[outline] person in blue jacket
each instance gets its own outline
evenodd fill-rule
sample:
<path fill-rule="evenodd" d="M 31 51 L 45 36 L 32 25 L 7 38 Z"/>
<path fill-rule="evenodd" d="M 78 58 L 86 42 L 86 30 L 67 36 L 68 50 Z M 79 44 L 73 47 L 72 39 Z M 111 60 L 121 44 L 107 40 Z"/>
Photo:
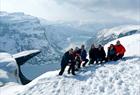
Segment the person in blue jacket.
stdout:
<path fill-rule="evenodd" d="M 88 61 L 87 57 L 87 53 L 85 49 L 85 45 L 82 45 L 80 50 L 79 50 L 82 61 L 83 62 L 84 61 L 83 65 L 81 66 L 85 67 L 85 66 Z"/>
<path fill-rule="evenodd" d="M 73 53 L 73 49 L 72 48 L 64 54 L 61 61 L 61 69 L 59 73 L 59 75 L 62 75 L 65 70 L 66 66 L 70 64 L 70 66 L 68 70 L 68 74 L 69 74 L 71 70 L 72 72 L 72 74 L 75 75 L 75 59 Z"/>
<path fill-rule="evenodd" d="M 107 61 L 114 61 L 115 60 L 116 52 L 115 48 L 113 44 L 109 44 L 111 45 L 108 47 L 107 57 Z"/>

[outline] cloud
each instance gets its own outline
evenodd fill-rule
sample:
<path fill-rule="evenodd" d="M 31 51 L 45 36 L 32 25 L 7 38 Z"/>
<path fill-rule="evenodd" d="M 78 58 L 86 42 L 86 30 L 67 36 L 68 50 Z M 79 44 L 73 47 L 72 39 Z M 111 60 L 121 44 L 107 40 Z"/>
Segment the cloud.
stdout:
<path fill-rule="evenodd" d="M 55 21 L 57 20 L 70 21 L 78 21 L 93 22 L 97 22 L 101 23 L 106 22 L 114 22 L 112 21 L 118 22 L 116 21 L 121 22 L 123 19 L 123 21 L 138 22 L 140 21 L 140 1 L 138 0 L 1 0 L 1 9 L 5 11 L 15 12 L 19 11 L 36 16 L 46 18 L 47 20 L 51 20 Z"/>
<path fill-rule="evenodd" d="M 80 9 L 88 11 L 96 15 L 99 15 L 100 16 L 102 12 L 103 14 L 101 15 L 108 15 L 116 17 L 114 18 L 118 17 L 131 19 L 135 20 L 139 20 L 140 12 L 140 1 L 138 0 L 57 0 L 55 1 L 59 3 L 60 2 L 61 2 L 70 4 L 76 7 L 79 7 Z"/>

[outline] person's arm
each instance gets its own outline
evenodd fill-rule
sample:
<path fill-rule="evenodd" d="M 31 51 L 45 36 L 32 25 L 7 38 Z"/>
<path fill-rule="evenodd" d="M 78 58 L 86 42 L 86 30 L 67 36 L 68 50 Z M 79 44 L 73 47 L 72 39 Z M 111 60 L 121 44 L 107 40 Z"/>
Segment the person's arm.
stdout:
<path fill-rule="evenodd" d="M 85 57 L 87 57 L 87 53 L 85 49 Z"/>
<path fill-rule="evenodd" d="M 124 54 L 126 50 L 124 47 L 124 46 L 121 45 L 122 50 L 121 50 L 120 54 Z"/>
<path fill-rule="evenodd" d="M 103 50 L 103 55 L 106 56 L 106 54 L 104 48 L 102 48 Z"/>
<path fill-rule="evenodd" d="M 89 50 L 89 59 L 91 59 L 91 50 Z"/>

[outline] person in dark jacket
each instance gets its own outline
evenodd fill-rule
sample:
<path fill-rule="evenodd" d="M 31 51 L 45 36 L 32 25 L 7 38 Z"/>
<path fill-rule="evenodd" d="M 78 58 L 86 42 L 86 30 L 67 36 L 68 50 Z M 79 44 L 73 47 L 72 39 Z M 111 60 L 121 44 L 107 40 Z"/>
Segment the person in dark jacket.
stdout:
<path fill-rule="evenodd" d="M 74 51 L 75 62 L 76 62 L 75 66 L 75 70 L 78 71 L 81 67 L 81 59 L 79 51 L 80 50 L 77 46 Z"/>
<path fill-rule="evenodd" d="M 110 61 L 115 60 L 116 53 L 115 48 L 113 44 L 109 44 L 111 45 L 108 47 L 107 57 L 107 61 Z"/>
<path fill-rule="evenodd" d="M 98 62 L 99 60 L 101 64 L 103 61 L 106 61 L 106 54 L 103 46 L 101 45 L 99 45 L 98 48 L 98 55 L 97 53 L 98 58 L 97 56 Z"/>
<path fill-rule="evenodd" d="M 85 47 L 86 46 L 82 45 L 80 51 L 79 49 L 80 53 L 80 54 L 82 61 L 84 61 L 83 65 L 81 66 L 85 67 L 85 66 L 88 61 L 89 60 L 85 57 L 87 57 L 87 53 L 85 49 Z"/>
<path fill-rule="evenodd" d="M 72 74 L 75 75 L 75 61 L 73 53 L 73 49 L 71 49 L 65 53 L 62 58 L 61 63 L 61 71 L 60 69 L 59 75 L 62 75 L 65 70 L 66 66 L 70 64 L 70 66 L 68 70 L 68 72 L 69 74 L 72 69 Z"/>
<path fill-rule="evenodd" d="M 95 44 L 93 44 L 90 49 L 89 52 L 89 56 L 90 62 L 89 60 L 89 65 L 92 64 L 94 64 L 95 60 L 97 64 L 98 63 L 97 58 L 97 48 L 93 45 Z"/>

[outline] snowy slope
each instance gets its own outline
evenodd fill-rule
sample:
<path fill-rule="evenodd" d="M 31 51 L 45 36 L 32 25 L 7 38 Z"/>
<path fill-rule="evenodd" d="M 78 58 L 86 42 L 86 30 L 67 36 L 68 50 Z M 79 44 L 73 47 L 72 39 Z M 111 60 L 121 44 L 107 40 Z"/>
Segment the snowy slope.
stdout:
<path fill-rule="evenodd" d="M 63 76 L 57 76 L 57 75 L 59 71 L 58 70 L 56 71 L 48 72 L 42 75 L 34 80 L 30 83 L 24 86 L 18 86 L 21 88 L 16 90 L 15 86 L 17 87 L 18 85 L 13 85 L 13 86 L 10 84 L 6 86 L 0 88 L 0 90 L 2 95 L 35 95 L 139 95 L 140 91 L 140 52 L 139 54 L 140 46 L 140 38 L 139 40 L 140 34 L 135 34 L 133 35 L 127 36 L 119 39 L 124 45 L 126 48 L 125 60 L 121 60 L 114 62 L 109 62 L 102 66 L 98 65 L 94 66 L 88 66 L 75 74 L 77 74 L 76 76 L 68 75 L 66 71 Z M 108 47 L 110 43 L 113 43 L 117 41 L 114 41 L 109 43 L 104 47 Z M 134 48 L 135 52 L 132 51 L 132 48 Z M 12 93 L 8 92 L 12 90 Z"/>
<path fill-rule="evenodd" d="M 20 71 L 20 65 L 23 65 L 26 61 L 30 59 L 36 55 L 41 51 L 38 50 L 30 50 L 26 51 L 23 51 L 19 53 L 12 55 L 8 53 L 4 52 L 1 52 L 0 55 L 0 86 L 2 86 L 6 84 L 6 83 L 13 82 L 21 84 L 20 83 L 22 84 L 23 80 L 25 81 L 25 79 L 26 78 L 23 74 L 21 78 L 21 75 L 22 71 Z M 24 80 L 23 77 L 25 77 Z M 21 62 L 22 60 L 22 64 Z"/>
<path fill-rule="evenodd" d="M 19 74 L 18 70 L 19 72 L 18 67 L 18 66 L 15 59 L 12 57 L 13 56 L 7 53 L 0 53 L 0 86 L 5 85 L 5 83 L 11 82 L 20 83 L 20 80 L 18 74 Z"/>

